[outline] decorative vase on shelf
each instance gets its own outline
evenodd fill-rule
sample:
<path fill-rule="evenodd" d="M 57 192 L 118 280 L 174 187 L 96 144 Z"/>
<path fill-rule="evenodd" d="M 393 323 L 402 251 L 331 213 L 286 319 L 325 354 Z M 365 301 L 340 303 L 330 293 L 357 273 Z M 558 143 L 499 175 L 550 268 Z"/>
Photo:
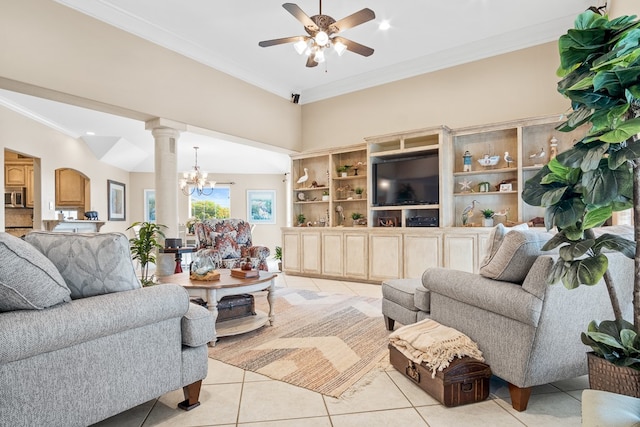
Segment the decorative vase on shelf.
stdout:
<path fill-rule="evenodd" d="M 493 227 L 494 223 L 494 222 L 493 218 L 483 218 L 482 221 L 483 226 L 486 227 Z"/>

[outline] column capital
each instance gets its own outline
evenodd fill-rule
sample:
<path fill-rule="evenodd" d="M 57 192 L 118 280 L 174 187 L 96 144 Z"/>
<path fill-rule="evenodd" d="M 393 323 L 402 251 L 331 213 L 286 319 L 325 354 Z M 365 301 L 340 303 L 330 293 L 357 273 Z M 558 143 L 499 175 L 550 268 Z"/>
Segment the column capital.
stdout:
<path fill-rule="evenodd" d="M 145 122 L 145 129 L 147 130 L 166 129 L 170 129 L 178 131 L 183 131 L 183 132 L 187 130 L 187 125 L 183 123 L 178 122 L 163 118 L 155 118 Z"/>

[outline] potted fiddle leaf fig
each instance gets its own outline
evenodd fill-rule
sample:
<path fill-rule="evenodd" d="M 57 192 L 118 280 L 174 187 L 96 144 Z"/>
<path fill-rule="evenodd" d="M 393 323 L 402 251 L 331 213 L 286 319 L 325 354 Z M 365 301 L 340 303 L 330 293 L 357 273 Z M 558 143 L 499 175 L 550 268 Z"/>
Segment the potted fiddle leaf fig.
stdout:
<path fill-rule="evenodd" d="M 163 230 L 167 228 L 166 226 L 150 222 L 134 222 L 127 230 L 133 229 L 135 232 L 135 236 L 129 240 L 131 253 L 133 259 L 138 261 L 140 265 L 141 275 L 140 280 L 143 286 L 153 285 L 153 275 L 149 275 L 149 264 L 155 264 L 156 261 L 155 250 L 162 248 L 157 239 L 165 237 Z"/>
<path fill-rule="evenodd" d="M 587 134 L 569 150 L 559 154 L 526 183 L 522 195 L 525 202 L 531 205 L 545 207 L 545 222 L 547 229 L 557 226 L 558 232 L 542 249 L 559 248 L 559 257 L 552 269 L 548 283 L 561 281 L 569 290 L 583 285 L 594 285 L 604 278 L 616 320 L 590 323 L 581 340 L 593 348 L 595 354 L 619 367 L 625 365 L 640 371 L 640 339 L 637 335 L 640 325 L 640 253 L 635 242 L 609 233 L 596 237 L 593 228 L 601 226 L 616 212 L 634 207 L 635 219 L 640 218 L 640 142 L 637 136 L 640 131 L 640 23 L 635 16 L 623 16 L 612 20 L 588 9 L 576 18 L 575 27 L 559 38 L 560 61 L 558 91 L 571 100 L 573 110 L 557 129 L 561 131 L 571 131 L 585 124 L 591 124 Z M 623 319 L 619 300 L 608 269 L 608 259 L 604 250 L 617 251 L 634 260 L 635 266 L 633 311 L 633 324 Z M 640 221 L 635 220 L 634 231 L 636 236 L 640 235 Z"/>

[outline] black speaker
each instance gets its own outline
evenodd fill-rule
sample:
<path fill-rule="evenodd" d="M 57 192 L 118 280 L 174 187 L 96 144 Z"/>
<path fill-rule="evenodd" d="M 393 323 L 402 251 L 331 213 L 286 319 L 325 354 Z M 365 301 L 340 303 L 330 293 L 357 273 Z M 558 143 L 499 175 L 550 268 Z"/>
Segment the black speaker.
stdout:
<path fill-rule="evenodd" d="M 295 104 L 298 104 L 299 102 L 300 94 L 291 94 L 291 102 Z"/>

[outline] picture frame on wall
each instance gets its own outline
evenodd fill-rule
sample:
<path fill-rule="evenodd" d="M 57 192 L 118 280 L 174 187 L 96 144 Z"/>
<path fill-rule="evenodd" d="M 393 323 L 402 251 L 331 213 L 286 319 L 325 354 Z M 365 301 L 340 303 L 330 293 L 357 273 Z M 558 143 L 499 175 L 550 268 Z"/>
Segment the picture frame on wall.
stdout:
<path fill-rule="evenodd" d="M 111 180 L 108 180 L 108 221 L 126 221 L 126 184 Z"/>
<path fill-rule="evenodd" d="M 155 222 L 156 220 L 155 189 L 144 189 L 144 218 L 145 222 Z"/>
<path fill-rule="evenodd" d="M 276 224 L 276 190 L 247 190 L 247 221 L 256 224 Z"/>

